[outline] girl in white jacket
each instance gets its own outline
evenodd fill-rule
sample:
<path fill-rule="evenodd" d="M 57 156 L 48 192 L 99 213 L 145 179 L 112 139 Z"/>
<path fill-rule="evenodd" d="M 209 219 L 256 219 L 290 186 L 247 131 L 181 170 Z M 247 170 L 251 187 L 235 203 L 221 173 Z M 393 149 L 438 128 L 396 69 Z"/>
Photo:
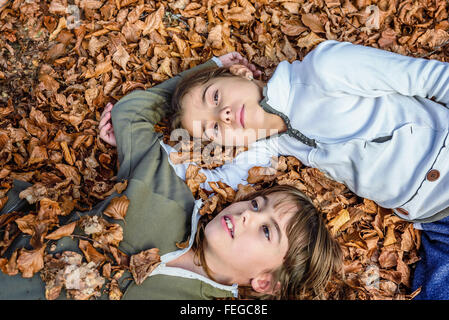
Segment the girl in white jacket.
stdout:
<path fill-rule="evenodd" d="M 334 41 L 324 41 L 301 61 L 281 62 L 267 84 L 248 78 L 233 75 L 221 69 L 204 71 L 182 80 L 174 93 L 172 103 L 177 113 L 177 123 L 195 137 L 210 140 L 225 145 L 246 145 L 249 150 L 240 154 L 232 161 L 217 169 L 202 171 L 210 181 L 222 181 L 235 188 L 240 183 L 245 183 L 249 169 L 254 166 L 268 166 L 273 155 L 294 155 L 307 166 L 317 168 L 334 180 L 343 183 L 356 195 L 376 201 L 383 208 L 392 208 L 401 218 L 418 222 L 430 222 L 446 216 L 444 209 L 449 207 L 449 152 L 446 147 L 449 130 L 449 111 L 446 106 L 449 101 L 449 63 L 413 58 L 373 48 Z M 186 166 L 176 166 L 177 174 L 182 176 Z"/>

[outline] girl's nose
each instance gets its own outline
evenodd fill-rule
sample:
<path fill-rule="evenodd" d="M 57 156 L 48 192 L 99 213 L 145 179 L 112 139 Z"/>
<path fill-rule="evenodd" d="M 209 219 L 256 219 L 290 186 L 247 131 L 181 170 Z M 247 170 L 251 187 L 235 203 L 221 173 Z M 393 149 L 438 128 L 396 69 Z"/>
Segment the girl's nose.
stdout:
<path fill-rule="evenodd" d="M 220 120 L 227 124 L 231 123 L 232 119 L 231 107 L 224 107 L 224 108 L 220 110 Z"/>
<path fill-rule="evenodd" d="M 246 210 L 242 212 L 241 217 L 243 225 L 247 226 L 248 225 L 250 224 L 253 219 L 252 218 L 252 211 L 250 210 Z"/>

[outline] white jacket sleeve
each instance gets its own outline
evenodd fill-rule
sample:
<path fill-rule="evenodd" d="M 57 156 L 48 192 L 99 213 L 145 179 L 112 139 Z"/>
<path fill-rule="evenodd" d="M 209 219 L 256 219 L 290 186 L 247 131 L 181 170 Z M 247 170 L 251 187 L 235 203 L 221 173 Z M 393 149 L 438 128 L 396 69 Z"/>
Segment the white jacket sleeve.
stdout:
<path fill-rule="evenodd" d="M 441 61 L 410 57 L 395 53 L 366 46 L 352 44 L 348 42 L 339 42 L 331 40 L 320 43 L 317 48 L 305 57 L 302 64 L 306 72 L 317 81 L 324 90 L 338 94 L 353 94 L 368 97 L 380 96 L 395 92 L 409 96 L 418 96 L 426 98 L 434 98 L 439 102 L 449 105 L 449 64 Z"/>
<path fill-rule="evenodd" d="M 220 167 L 211 170 L 205 169 L 200 170 L 206 177 L 206 182 L 201 185 L 201 188 L 208 190 L 212 190 L 207 182 L 212 182 L 221 181 L 236 190 L 239 184 L 245 185 L 247 184 L 248 170 L 255 166 L 268 167 L 271 165 L 271 157 L 276 155 L 269 150 L 265 141 L 260 141 L 252 144 L 248 151 L 239 153 L 232 161 L 226 163 Z M 169 160 L 177 175 L 184 180 L 187 168 L 191 163 L 174 164 Z M 177 150 L 161 142 L 161 144 L 167 153 L 175 152 Z"/>

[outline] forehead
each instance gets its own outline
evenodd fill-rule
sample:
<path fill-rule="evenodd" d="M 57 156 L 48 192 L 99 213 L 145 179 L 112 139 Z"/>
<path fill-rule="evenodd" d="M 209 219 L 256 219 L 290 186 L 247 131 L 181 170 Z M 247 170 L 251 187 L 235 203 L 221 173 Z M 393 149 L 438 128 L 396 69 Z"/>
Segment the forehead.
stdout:
<path fill-rule="evenodd" d="M 181 119 L 181 123 L 182 127 L 186 129 L 190 133 L 188 134 L 195 136 L 195 131 L 201 132 L 201 126 L 203 121 L 207 120 L 207 116 L 204 111 L 205 106 L 203 104 L 202 97 L 204 86 L 205 84 L 199 83 L 201 84 L 196 85 L 189 89 L 183 97 L 181 101 L 182 112 Z"/>
<path fill-rule="evenodd" d="M 268 201 L 267 204 L 268 205 L 267 209 L 272 211 L 273 215 L 280 219 L 282 224 L 287 224 L 290 220 L 293 215 L 297 212 L 298 208 L 298 204 L 293 200 L 291 196 L 285 193 L 279 192 L 275 192 L 277 193 L 270 194 L 266 196 Z"/>

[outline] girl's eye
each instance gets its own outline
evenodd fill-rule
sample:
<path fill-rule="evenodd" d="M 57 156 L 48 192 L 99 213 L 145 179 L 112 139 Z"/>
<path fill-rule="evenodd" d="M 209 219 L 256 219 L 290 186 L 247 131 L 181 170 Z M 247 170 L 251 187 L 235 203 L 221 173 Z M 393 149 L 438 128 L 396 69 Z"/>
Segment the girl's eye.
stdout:
<path fill-rule="evenodd" d="M 218 123 L 215 123 L 214 128 L 214 132 L 215 136 L 218 136 L 218 132 L 219 128 Z"/>
<path fill-rule="evenodd" d="M 258 208 L 258 204 L 256 200 L 251 200 L 251 204 L 252 208 L 256 211 L 258 211 L 259 207 Z"/>
<path fill-rule="evenodd" d="M 215 103 L 217 104 L 218 102 L 218 91 L 215 91 L 214 94 L 213 98 Z"/>
<path fill-rule="evenodd" d="M 265 225 L 261 228 L 263 228 L 263 231 L 265 236 L 269 241 L 270 239 L 270 233 L 269 228 Z"/>

